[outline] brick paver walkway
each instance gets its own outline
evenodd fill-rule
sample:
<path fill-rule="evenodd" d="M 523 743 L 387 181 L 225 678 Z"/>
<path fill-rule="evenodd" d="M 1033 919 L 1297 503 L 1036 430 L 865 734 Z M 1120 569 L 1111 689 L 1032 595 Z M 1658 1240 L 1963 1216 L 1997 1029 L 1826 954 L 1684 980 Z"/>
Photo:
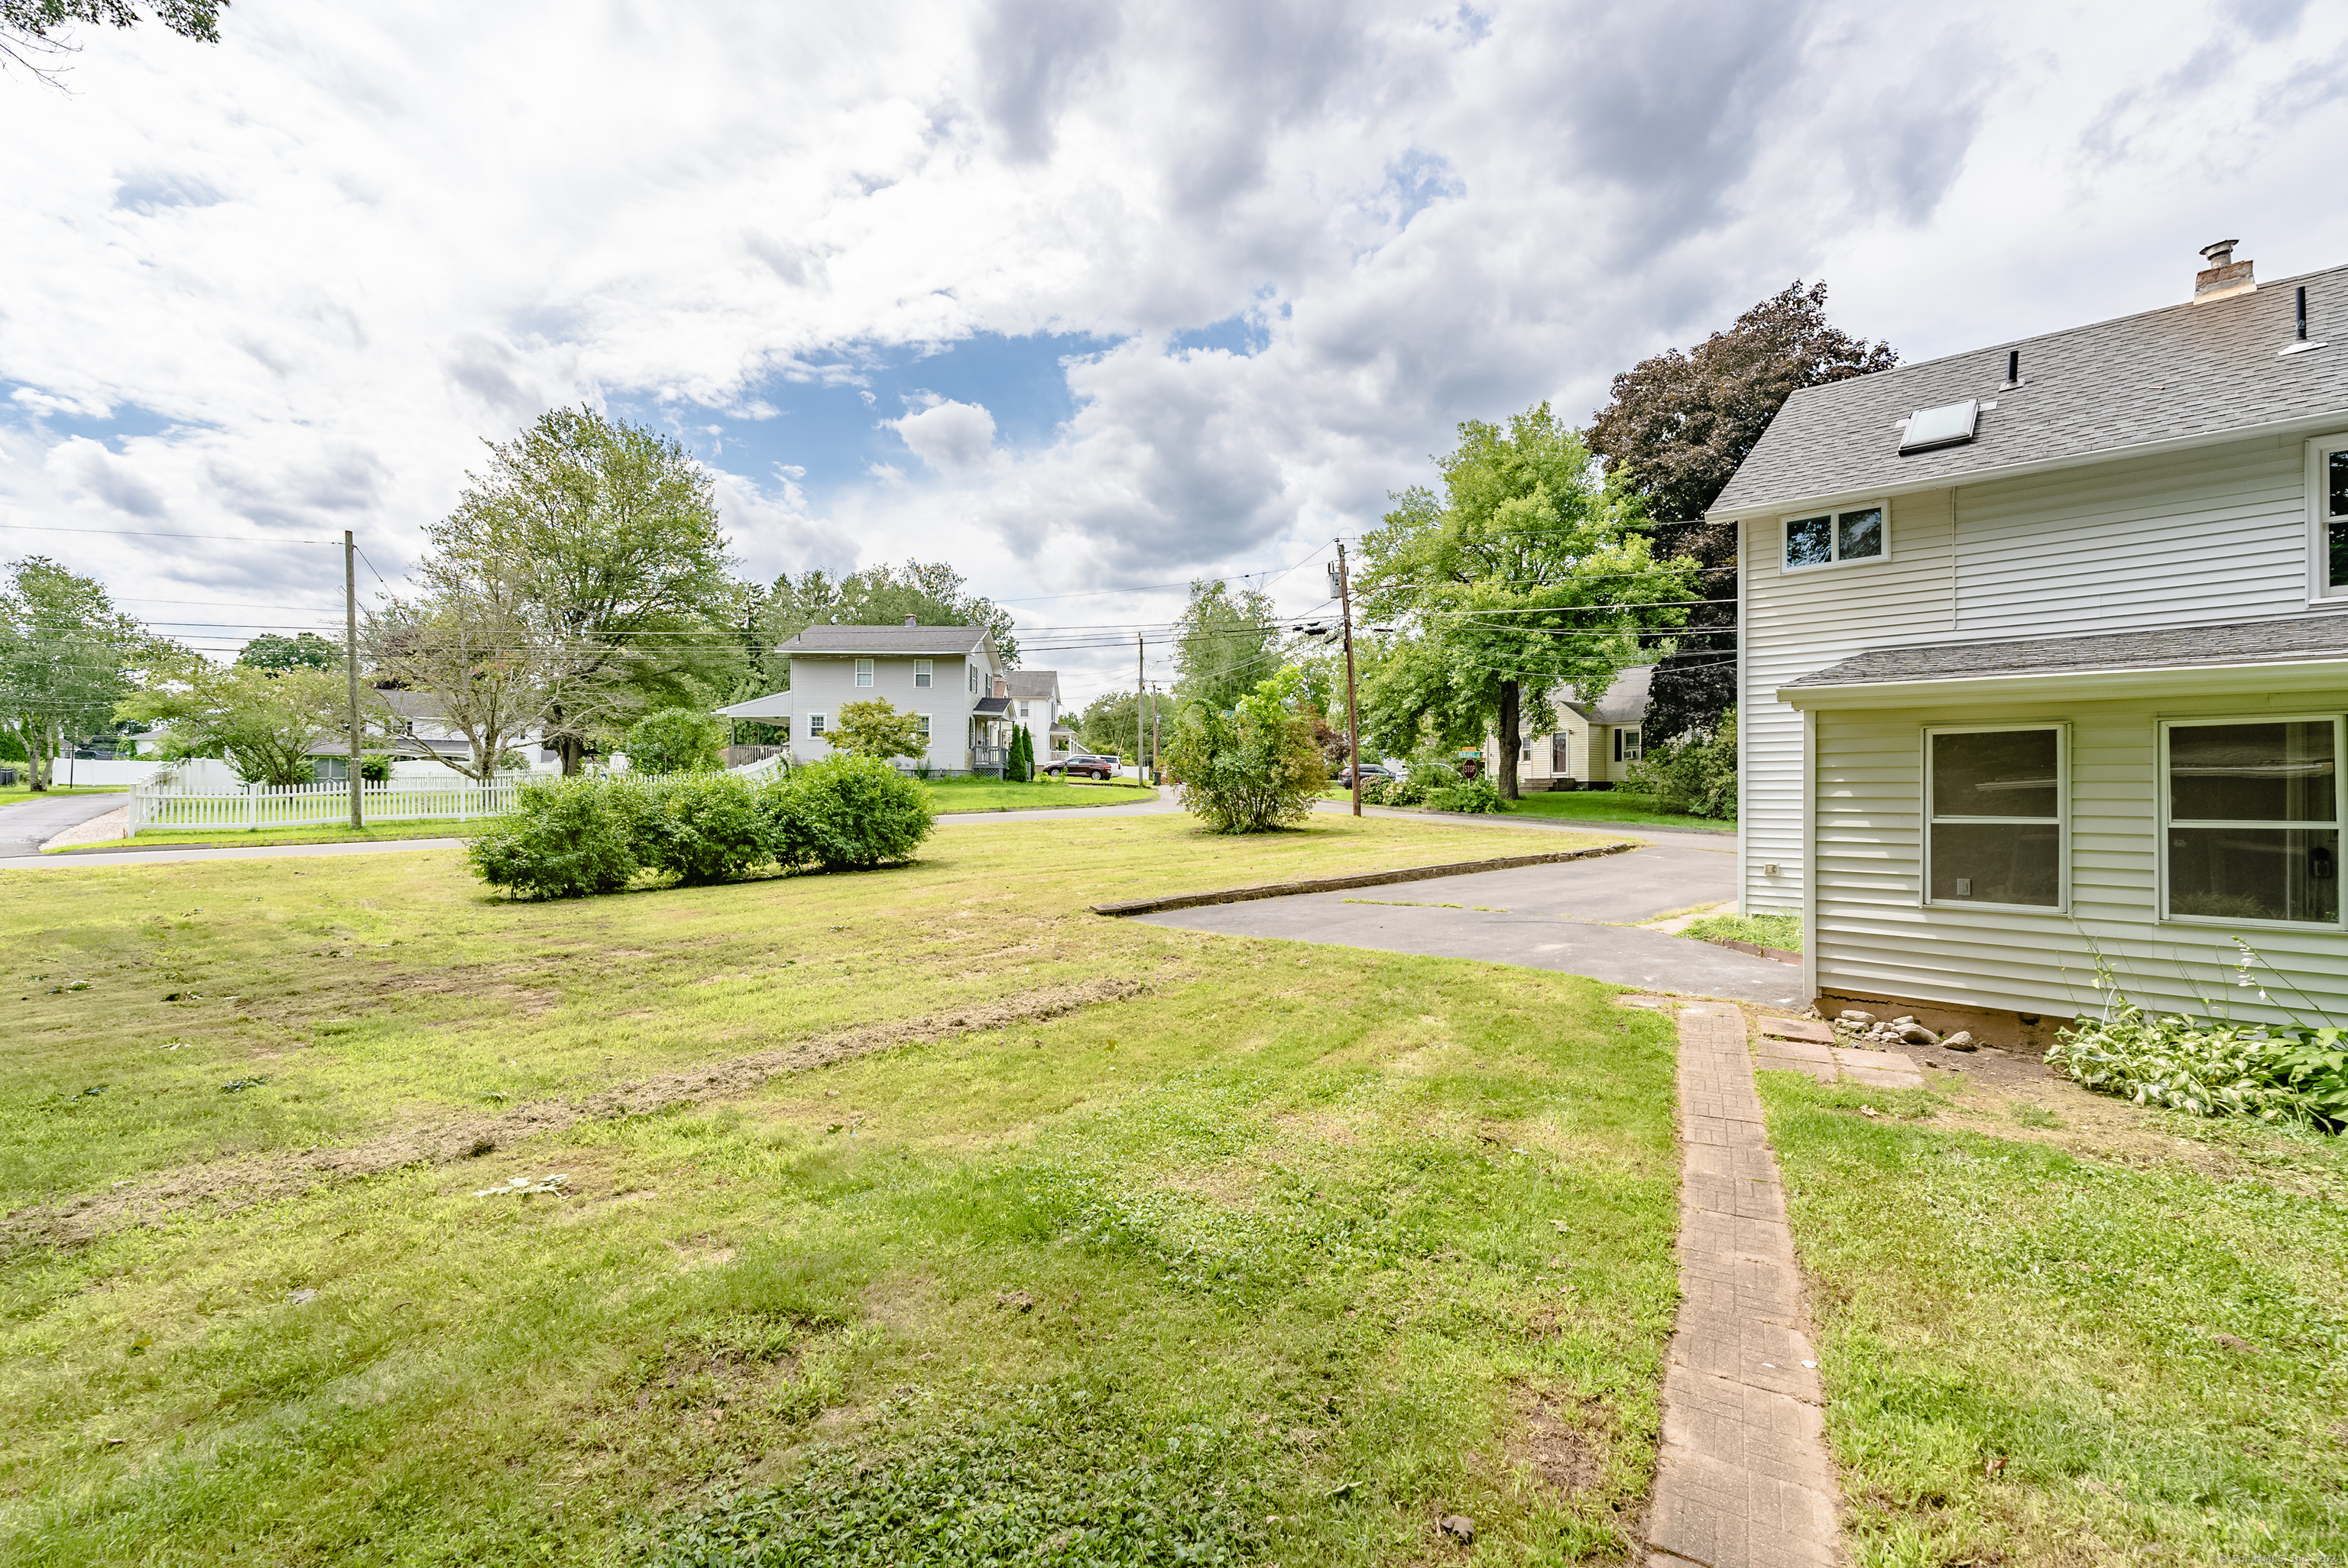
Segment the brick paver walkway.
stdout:
<path fill-rule="evenodd" d="M 1841 1564 L 1836 1481 L 1822 1440 L 1822 1399 L 1777 1170 L 1769 1152 L 1740 1009 L 1725 1003 L 1690 1003 L 1678 1007 L 1680 1111 L 1683 1154 L 1682 1225 L 1678 1245 L 1684 1300 L 1667 1357 L 1659 1468 L 1647 1525 L 1644 1561 L 1653 1564 L 1694 1563 L 1712 1568 Z"/>

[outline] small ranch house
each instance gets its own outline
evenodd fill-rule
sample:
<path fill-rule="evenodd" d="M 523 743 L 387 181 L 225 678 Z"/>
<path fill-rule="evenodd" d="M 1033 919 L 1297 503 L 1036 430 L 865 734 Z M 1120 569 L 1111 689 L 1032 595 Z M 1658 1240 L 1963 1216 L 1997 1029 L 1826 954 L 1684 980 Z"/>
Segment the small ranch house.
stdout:
<path fill-rule="evenodd" d="M 788 690 L 717 710 L 721 716 L 757 721 L 784 728 L 793 761 L 812 761 L 831 753 L 829 734 L 843 704 L 880 698 L 920 717 L 929 750 L 908 766 L 925 763 L 935 774 L 1000 774 L 1007 758 L 1014 703 L 1006 690 L 1008 672 L 986 628 L 914 625 L 813 625 L 778 646 L 789 661 Z"/>
<path fill-rule="evenodd" d="M 1570 790 L 1590 787 L 1623 787 L 1629 769 L 1642 759 L 1643 727 L 1654 667 L 1639 666 L 1622 671 L 1599 701 L 1587 702 L 1570 691 L 1550 700 L 1560 726 L 1551 734 L 1527 736 L 1519 743 L 1519 789 L 1526 791 Z M 1494 736 L 1486 743 L 1487 776 L 1498 777 L 1498 739 Z"/>
<path fill-rule="evenodd" d="M 1888 1005 L 2040 1044 L 2057 1023 L 2102 1004 L 2094 982 L 2100 959 L 2131 997 L 2161 1009 L 2281 1020 L 2283 1009 L 2348 1015 L 2348 940 L 2339 881 L 2348 696 L 2348 267 L 2260 284 L 2227 245 L 2212 246 L 2188 302 L 1795 393 L 1707 515 L 1741 528 L 1741 876 L 1746 909 L 1802 913 L 1810 979 L 1822 1007 Z M 2239 942 L 2249 944 L 2273 1006 L 2235 985 Z"/>

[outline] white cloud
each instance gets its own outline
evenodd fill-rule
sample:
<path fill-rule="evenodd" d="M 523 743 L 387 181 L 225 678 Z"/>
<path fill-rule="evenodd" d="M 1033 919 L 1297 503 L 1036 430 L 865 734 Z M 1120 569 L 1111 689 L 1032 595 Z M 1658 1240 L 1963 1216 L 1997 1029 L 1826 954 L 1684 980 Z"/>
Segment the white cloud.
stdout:
<path fill-rule="evenodd" d="M 992 453 L 996 422 L 985 406 L 940 398 L 898 420 L 889 422 L 911 451 L 937 472 L 959 475 L 985 465 Z"/>
<path fill-rule="evenodd" d="M 1066 0 L 918 1 L 812 11 L 749 5 L 326 7 L 239 0 L 212 49 L 149 28 L 90 35 L 67 95 L 0 79 L 0 139 L 12 149 L 9 223 L 0 226 L 0 521 L 234 535 L 203 544 L 0 531 L 6 554 L 36 548 L 106 575 L 125 596 L 313 605 L 339 563 L 278 541 L 355 532 L 395 579 L 491 439 L 562 401 L 652 407 L 713 465 L 746 569 L 943 556 L 1044 625 L 1123 625 L 1168 614 L 1169 597 L 1106 591 L 1290 562 L 1375 517 L 1466 416 L 1498 416 L 1545 396 L 1581 418 L 1616 369 L 1704 332 L 1797 276 L 1829 278 L 1838 321 L 1917 357 L 2184 298 L 2198 244 L 2235 234 L 2270 275 L 2348 260 L 2348 212 L 2316 200 L 2348 135 L 2348 13 L 2288 5 L 1991 5 L 1946 26 L 1859 0 L 1453 5 L 1411 0 L 1169 0 L 1105 9 Z M 1123 341 L 1070 369 L 1075 413 L 1046 437 L 1013 439 L 1014 406 L 988 387 L 963 387 L 891 423 L 917 458 L 828 489 L 699 431 L 774 412 L 782 376 L 839 384 L 877 354 L 1043 330 Z M 1168 335 L 1249 312 L 1265 333 L 1253 354 L 1163 352 Z M 1130 648 L 1066 652 L 1068 667 L 1118 680 Z M 1301 609 L 1319 593 L 1317 568 L 1279 584 Z"/>

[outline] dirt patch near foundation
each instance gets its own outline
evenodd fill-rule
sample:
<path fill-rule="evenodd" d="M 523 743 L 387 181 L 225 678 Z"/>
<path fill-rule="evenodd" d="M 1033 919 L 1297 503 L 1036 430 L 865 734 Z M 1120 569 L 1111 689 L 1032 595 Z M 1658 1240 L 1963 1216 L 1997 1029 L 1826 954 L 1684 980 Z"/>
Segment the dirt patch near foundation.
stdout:
<path fill-rule="evenodd" d="M 164 1173 L 115 1191 L 15 1211 L 0 1223 L 0 1246 L 84 1242 L 116 1229 L 199 1207 L 226 1212 L 299 1194 L 327 1182 L 368 1176 L 414 1164 L 442 1164 L 480 1155 L 576 1122 L 644 1115 L 744 1094 L 778 1077 L 887 1050 L 1045 1020 L 1096 1004 L 1130 999 L 1150 989 L 1145 980 L 1106 979 L 1050 988 L 907 1020 L 869 1026 L 650 1079 L 576 1101 L 541 1101 L 494 1115 L 467 1116 L 392 1132 L 347 1147 L 232 1158 Z"/>

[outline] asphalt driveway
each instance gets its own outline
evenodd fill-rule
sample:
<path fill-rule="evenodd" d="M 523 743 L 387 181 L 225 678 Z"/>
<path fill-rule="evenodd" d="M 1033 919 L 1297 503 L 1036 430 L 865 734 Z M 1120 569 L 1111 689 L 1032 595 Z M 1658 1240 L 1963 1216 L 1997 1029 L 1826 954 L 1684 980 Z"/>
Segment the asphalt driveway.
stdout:
<path fill-rule="evenodd" d="M 124 806 L 128 795 L 117 792 L 82 794 L 38 794 L 0 808 L 0 860 L 39 857 L 39 845 L 61 831 Z"/>
<path fill-rule="evenodd" d="M 1612 856 L 1357 889 L 1169 911 L 1137 918 L 1182 928 L 1498 962 L 1577 974 L 1650 989 L 1726 998 L 1774 1006 L 1800 1007 L 1807 1003 L 1799 968 L 1640 927 L 1635 923 L 1735 897 L 1734 845 L 1685 836 Z"/>

